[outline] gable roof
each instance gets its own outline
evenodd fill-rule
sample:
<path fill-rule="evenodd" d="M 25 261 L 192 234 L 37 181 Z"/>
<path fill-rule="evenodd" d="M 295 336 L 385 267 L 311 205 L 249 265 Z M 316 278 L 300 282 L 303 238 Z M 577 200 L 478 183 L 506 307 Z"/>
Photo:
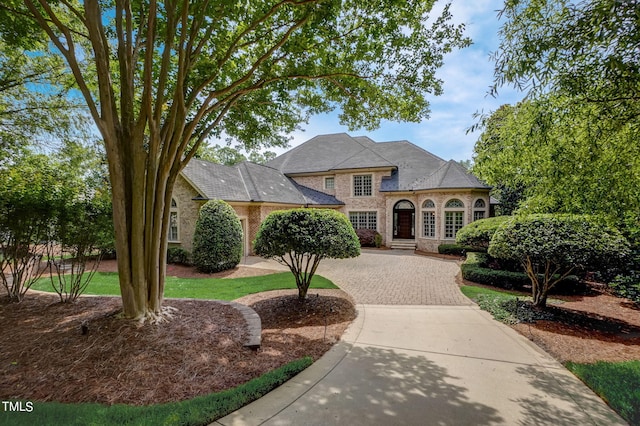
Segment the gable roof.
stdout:
<path fill-rule="evenodd" d="M 220 199 L 232 202 L 270 202 L 283 204 L 306 205 L 340 205 L 344 204 L 332 196 L 316 191 L 298 184 L 275 169 L 246 161 L 233 166 L 228 166 L 197 159 L 192 159 L 183 170 L 182 174 L 185 178 L 199 193 L 205 199 Z"/>

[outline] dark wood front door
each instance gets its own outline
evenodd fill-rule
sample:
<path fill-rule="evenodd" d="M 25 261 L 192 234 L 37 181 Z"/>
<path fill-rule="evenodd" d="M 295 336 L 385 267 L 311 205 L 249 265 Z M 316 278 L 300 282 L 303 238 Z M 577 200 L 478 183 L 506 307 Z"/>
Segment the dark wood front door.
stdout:
<path fill-rule="evenodd" d="M 413 228 L 413 211 L 409 210 L 397 210 L 397 233 L 394 237 L 401 239 L 411 239 L 415 237 L 412 232 Z"/>

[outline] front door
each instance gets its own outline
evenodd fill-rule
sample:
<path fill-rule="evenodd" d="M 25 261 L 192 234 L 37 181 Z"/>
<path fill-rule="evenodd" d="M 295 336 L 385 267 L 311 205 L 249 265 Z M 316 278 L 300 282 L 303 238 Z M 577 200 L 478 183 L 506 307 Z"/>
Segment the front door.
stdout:
<path fill-rule="evenodd" d="M 412 235 L 413 219 L 412 221 L 413 212 L 404 210 L 400 210 L 402 211 L 398 211 L 398 216 L 397 233 L 396 238 L 403 239 L 410 239 L 414 238 L 413 233 Z"/>
<path fill-rule="evenodd" d="M 405 199 L 395 204 L 393 213 L 394 219 L 394 238 L 401 239 L 414 239 L 415 235 L 415 228 L 414 224 L 415 218 L 415 209 L 413 204 Z"/>

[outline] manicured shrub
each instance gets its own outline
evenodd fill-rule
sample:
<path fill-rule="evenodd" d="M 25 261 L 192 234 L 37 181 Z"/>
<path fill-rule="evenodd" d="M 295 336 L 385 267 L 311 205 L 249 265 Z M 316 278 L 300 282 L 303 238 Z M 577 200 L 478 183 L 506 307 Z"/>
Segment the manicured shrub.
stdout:
<path fill-rule="evenodd" d="M 254 243 L 254 251 L 257 255 L 267 258 L 272 258 L 289 267 L 295 277 L 299 299 L 304 301 L 312 278 L 322 258 L 346 258 L 355 257 L 360 254 L 360 243 L 352 225 L 344 214 L 330 209 L 292 209 L 270 213 L 261 225 Z"/>
<path fill-rule="evenodd" d="M 209 273 L 227 270 L 235 267 L 241 261 L 243 235 L 240 221 L 232 207 L 222 200 L 210 200 L 202 207 L 196 224 L 193 245 L 193 263 L 199 271 Z"/>
<path fill-rule="evenodd" d="M 472 247 L 455 244 L 442 244 L 438 246 L 438 253 L 440 254 L 453 255 L 464 256 L 467 252 L 474 251 Z"/>
<path fill-rule="evenodd" d="M 487 267 L 490 261 L 490 257 L 485 253 L 471 252 L 467 254 L 467 259 L 461 266 L 462 277 L 466 280 L 481 284 L 489 285 L 506 289 L 521 289 L 531 283 L 526 274 L 520 272 L 516 272 L 492 269 Z"/>
<path fill-rule="evenodd" d="M 510 216 L 498 216 L 474 221 L 460 229 L 456 235 L 456 244 L 464 246 L 472 247 L 476 251 L 482 251 L 486 252 L 489 246 L 490 241 L 493 235 L 496 231 Z"/>
<path fill-rule="evenodd" d="M 480 284 L 488 285 L 509 290 L 525 290 L 531 286 L 531 281 L 527 274 L 523 272 L 491 268 L 493 267 L 489 267 L 495 263 L 495 259 L 491 258 L 488 254 L 480 252 L 471 252 L 467 254 L 467 258 L 461 266 L 462 277 L 466 280 Z M 585 290 L 585 286 L 580 286 L 579 280 L 576 276 L 570 275 L 560 281 L 554 288 L 555 292 L 560 293 L 572 293 Z M 539 279 L 544 278 L 540 275 Z"/>
<path fill-rule="evenodd" d="M 585 270 L 604 261 L 611 262 L 617 259 L 621 259 L 628 255 L 629 249 L 626 239 L 615 229 L 601 223 L 591 216 L 581 215 L 557 215 L 541 214 L 509 218 L 495 233 L 488 249 L 489 255 L 501 259 L 512 259 L 520 262 L 531 282 L 534 305 L 544 307 L 549 290 L 570 274 Z"/>
<path fill-rule="evenodd" d="M 382 245 L 382 240 L 383 242 L 382 235 L 378 233 L 377 232 L 374 238 L 374 241 L 375 247 L 380 248 Z"/>
<path fill-rule="evenodd" d="M 359 241 L 361 247 L 380 247 L 381 241 L 381 236 L 376 230 L 370 229 L 358 229 L 355 231 Z M 376 238 L 379 238 L 380 244 L 376 244 Z"/>
<path fill-rule="evenodd" d="M 615 294 L 620 297 L 626 298 L 633 302 L 640 307 L 640 271 L 630 271 L 628 274 L 618 276 L 608 284 L 613 289 Z"/>
<path fill-rule="evenodd" d="M 175 264 L 190 265 L 190 259 L 191 255 L 188 251 L 181 247 L 169 247 L 167 251 L 167 263 L 171 264 Z"/>

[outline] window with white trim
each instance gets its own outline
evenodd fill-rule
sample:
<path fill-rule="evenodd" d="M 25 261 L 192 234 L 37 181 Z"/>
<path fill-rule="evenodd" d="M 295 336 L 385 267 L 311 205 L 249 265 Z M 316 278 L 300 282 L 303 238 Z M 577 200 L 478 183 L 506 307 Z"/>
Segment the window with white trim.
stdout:
<path fill-rule="evenodd" d="M 445 231 L 444 235 L 445 239 L 454 239 L 458 230 L 464 226 L 464 203 L 458 199 L 451 199 L 445 205 Z"/>
<path fill-rule="evenodd" d="M 377 211 L 355 211 L 353 212 L 349 212 L 349 219 L 353 225 L 354 229 L 370 229 L 377 230 Z"/>
<path fill-rule="evenodd" d="M 478 220 L 483 219 L 485 218 L 486 210 L 486 204 L 484 200 L 483 199 L 479 199 L 475 201 L 474 206 L 474 214 L 473 219 L 474 221 Z"/>
<path fill-rule="evenodd" d="M 325 177 L 324 182 L 324 188 L 330 190 L 336 189 L 335 188 L 335 178 L 333 177 Z"/>
<path fill-rule="evenodd" d="M 178 206 L 176 201 L 172 197 L 169 216 L 169 220 L 168 239 L 169 242 L 179 242 L 179 227 Z"/>
<path fill-rule="evenodd" d="M 430 238 L 435 238 L 436 224 L 436 220 L 435 203 L 430 199 L 424 201 L 422 205 L 423 233 L 423 237 Z"/>
<path fill-rule="evenodd" d="M 353 175 L 353 195 L 356 197 L 363 197 L 372 196 L 372 175 Z"/>

